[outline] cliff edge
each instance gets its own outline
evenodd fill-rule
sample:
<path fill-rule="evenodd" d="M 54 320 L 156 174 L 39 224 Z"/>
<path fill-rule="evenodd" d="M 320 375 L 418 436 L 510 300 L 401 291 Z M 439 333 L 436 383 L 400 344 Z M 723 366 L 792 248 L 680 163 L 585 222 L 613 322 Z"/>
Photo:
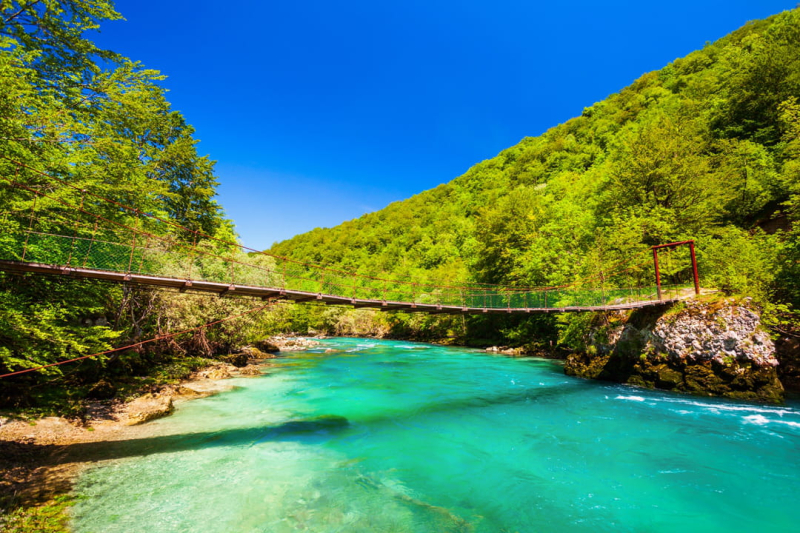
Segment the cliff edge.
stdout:
<path fill-rule="evenodd" d="M 662 308 L 600 314 L 595 317 L 584 338 L 585 349 L 571 355 L 566 360 L 565 371 L 568 375 L 626 383 L 638 386 L 735 399 L 782 403 L 784 399 L 784 388 L 779 378 L 775 343 L 762 325 L 759 310 L 747 299 L 737 301 L 729 298 L 710 301 L 690 300 Z"/>

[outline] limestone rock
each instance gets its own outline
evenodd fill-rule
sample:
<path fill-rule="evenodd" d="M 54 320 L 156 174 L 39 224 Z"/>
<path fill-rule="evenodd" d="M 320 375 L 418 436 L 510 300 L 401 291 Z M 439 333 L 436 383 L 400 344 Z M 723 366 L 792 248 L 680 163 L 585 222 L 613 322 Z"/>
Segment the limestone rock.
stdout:
<path fill-rule="evenodd" d="M 241 352 L 246 354 L 251 360 L 259 360 L 275 358 L 277 356 L 273 353 L 269 353 L 261 350 L 253 346 L 246 346 L 241 349 Z M 273 347 L 277 349 L 277 347 Z"/>
<path fill-rule="evenodd" d="M 276 353 L 281 350 L 280 346 L 276 344 L 270 339 L 265 339 L 253 343 L 253 347 L 261 352 L 268 353 Z"/>
<path fill-rule="evenodd" d="M 212 393 L 208 391 L 200 390 L 195 387 L 184 385 L 178 385 L 173 388 L 172 394 L 175 398 L 180 399 L 192 399 L 210 396 Z"/>
<path fill-rule="evenodd" d="M 493 347 L 486 348 L 485 352 L 489 353 L 505 355 L 513 357 L 518 357 L 526 355 L 525 348 L 512 348 L 505 346 L 491 346 Z"/>
<path fill-rule="evenodd" d="M 320 342 L 315 340 L 302 337 L 292 337 L 274 336 L 268 340 L 276 346 L 277 346 L 280 351 L 300 351 L 319 346 Z"/>
<path fill-rule="evenodd" d="M 209 379 L 226 379 L 231 377 L 231 375 L 227 368 L 218 368 L 211 370 L 207 373 L 206 377 Z"/>
<path fill-rule="evenodd" d="M 235 366 L 223 364 L 211 367 L 198 373 L 197 376 L 199 378 L 203 378 L 215 380 L 222 379 L 231 378 L 231 372 L 238 370 Z"/>
<path fill-rule="evenodd" d="M 166 416 L 172 413 L 174 409 L 172 398 L 168 396 L 160 396 L 146 395 L 132 401 L 126 406 L 125 411 L 127 416 L 126 425 L 137 425 L 159 418 Z"/>
<path fill-rule="evenodd" d="M 249 362 L 250 357 L 247 353 L 243 352 L 238 352 L 240 353 L 230 354 L 222 358 L 222 360 L 234 366 L 239 368 L 247 366 Z"/>
<path fill-rule="evenodd" d="M 262 375 L 260 367 L 256 365 L 248 365 L 239 369 L 239 374 L 243 376 L 258 376 Z"/>
<path fill-rule="evenodd" d="M 645 387 L 776 403 L 783 401 L 783 387 L 777 376 L 778 361 L 775 346 L 769 335 L 761 326 L 758 312 L 745 303 L 729 300 L 706 302 L 690 300 L 673 308 L 647 309 L 606 315 L 605 320 L 587 332 L 585 353 L 573 354 L 566 359 L 565 373 L 581 377 L 622 382 Z"/>

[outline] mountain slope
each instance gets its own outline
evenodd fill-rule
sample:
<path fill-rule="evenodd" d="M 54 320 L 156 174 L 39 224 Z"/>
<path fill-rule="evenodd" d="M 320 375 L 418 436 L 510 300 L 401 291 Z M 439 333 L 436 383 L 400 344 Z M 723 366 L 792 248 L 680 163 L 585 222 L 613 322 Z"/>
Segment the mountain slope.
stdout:
<path fill-rule="evenodd" d="M 272 253 L 370 274 L 386 273 L 402 278 L 536 285 L 560 284 L 603 271 L 604 266 L 639 255 L 652 244 L 696 238 L 704 284 L 759 296 L 798 300 L 791 279 L 797 275 L 797 235 L 787 231 L 768 236 L 758 227 L 789 229 L 789 220 L 797 215 L 800 147 L 800 11 L 794 10 L 746 25 L 722 39 L 637 80 L 632 85 L 585 110 L 582 115 L 481 162 L 451 182 L 330 229 L 317 229 L 272 246 Z M 619 283 L 646 282 L 646 269 L 616 278 Z M 668 271 L 676 281 L 685 278 L 687 261 L 677 261 Z"/>

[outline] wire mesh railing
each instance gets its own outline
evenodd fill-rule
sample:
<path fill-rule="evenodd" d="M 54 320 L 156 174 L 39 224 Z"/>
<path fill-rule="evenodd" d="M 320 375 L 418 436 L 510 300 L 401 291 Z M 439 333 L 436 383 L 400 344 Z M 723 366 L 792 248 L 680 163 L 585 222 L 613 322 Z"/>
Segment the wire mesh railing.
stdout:
<path fill-rule="evenodd" d="M 486 310 L 592 308 L 630 305 L 660 300 L 656 286 L 608 287 L 605 281 L 589 286 L 552 287 L 543 289 L 519 289 L 494 286 L 450 286 L 415 280 L 389 280 L 346 272 L 252 251 L 244 246 L 202 238 L 200 233 L 177 225 L 173 222 L 117 204 L 110 207 L 96 197 L 73 187 L 54 187 L 20 182 L 18 174 L 14 179 L 5 178 L 0 184 L 0 260 L 50 265 L 68 269 L 81 269 L 185 280 L 214 282 L 232 286 L 246 286 L 333 296 L 358 301 Z M 678 298 L 686 287 L 661 285 L 661 299 Z"/>

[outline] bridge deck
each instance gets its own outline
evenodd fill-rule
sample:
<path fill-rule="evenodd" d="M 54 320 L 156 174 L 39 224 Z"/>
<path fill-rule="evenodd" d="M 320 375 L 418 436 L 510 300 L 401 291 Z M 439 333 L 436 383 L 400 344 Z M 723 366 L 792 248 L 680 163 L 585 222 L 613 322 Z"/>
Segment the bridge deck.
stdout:
<path fill-rule="evenodd" d="M 0 260 L 0 270 L 69 276 L 77 278 L 103 280 L 107 281 L 177 289 L 181 292 L 190 292 L 213 293 L 220 296 L 237 295 L 267 299 L 273 298 L 301 302 L 313 301 L 326 304 L 351 306 L 355 308 L 372 308 L 384 311 L 418 312 L 430 314 L 480 314 L 489 313 L 502 314 L 551 313 L 626 310 L 663 305 L 676 301 L 677 298 L 619 303 L 610 305 L 573 307 L 522 308 L 463 307 L 459 306 L 353 298 L 342 296 L 270 287 L 219 283 L 199 280 L 188 280 L 148 275 L 79 268 L 56 266 L 47 264 Z"/>

